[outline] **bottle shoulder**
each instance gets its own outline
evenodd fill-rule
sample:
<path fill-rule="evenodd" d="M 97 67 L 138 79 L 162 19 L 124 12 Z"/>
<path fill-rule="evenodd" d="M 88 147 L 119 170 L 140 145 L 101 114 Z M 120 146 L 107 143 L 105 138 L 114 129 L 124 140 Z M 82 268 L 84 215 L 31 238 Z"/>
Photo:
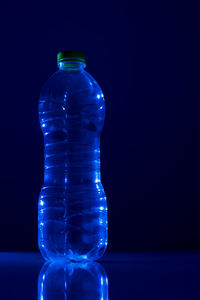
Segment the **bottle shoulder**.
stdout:
<path fill-rule="evenodd" d="M 87 94 L 88 96 L 93 95 L 97 95 L 97 99 L 99 94 L 102 98 L 103 94 L 99 85 L 95 79 L 88 72 L 84 70 L 78 71 L 73 71 L 59 70 L 53 74 L 45 83 L 41 91 L 40 96 L 40 100 L 45 101 L 63 102 L 63 100 L 71 96 L 80 94 Z"/>

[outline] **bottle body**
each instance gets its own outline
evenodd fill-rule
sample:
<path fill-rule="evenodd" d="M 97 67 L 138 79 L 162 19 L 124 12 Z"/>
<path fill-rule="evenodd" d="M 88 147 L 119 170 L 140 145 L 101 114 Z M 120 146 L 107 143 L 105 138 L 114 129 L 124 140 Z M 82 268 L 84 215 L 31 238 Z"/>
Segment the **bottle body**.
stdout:
<path fill-rule="evenodd" d="M 51 76 L 45 85 L 41 93 L 39 103 L 39 118 L 44 137 L 44 145 L 45 149 L 44 158 L 44 183 L 39 197 L 38 212 L 38 235 L 39 247 L 42 254 L 46 259 L 55 260 L 61 259 L 79 261 L 86 259 L 97 259 L 104 254 L 107 243 L 107 205 L 105 193 L 101 183 L 100 166 L 100 136 L 103 125 L 105 114 L 105 104 L 102 92 L 96 81 L 83 68 L 73 67 L 59 70 Z"/>

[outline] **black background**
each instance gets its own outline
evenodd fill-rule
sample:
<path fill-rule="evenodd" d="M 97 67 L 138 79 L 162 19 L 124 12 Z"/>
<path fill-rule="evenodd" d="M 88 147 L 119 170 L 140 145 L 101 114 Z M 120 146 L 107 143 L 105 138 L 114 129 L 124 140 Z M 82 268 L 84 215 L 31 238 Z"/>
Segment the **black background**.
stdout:
<path fill-rule="evenodd" d="M 108 198 L 109 214 L 109 249 L 113 251 L 154 250 L 200 250 L 200 150 L 199 131 L 200 127 L 199 106 L 199 68 L 197 67 L 199 31 L 199 14 L 197 8 L 191 1 L 108 1 L 64 1 L 28 1 L 24 2 L 8 1 L 1 5 L 0 14 L 0 58 L 1 62 L 0 77 L 0 144 L 0 251 L 30 251 L 37 250 L 37 206 L 38 196 L 43 179 L 43 138 L 39 125 L 37 113 L 38 99 L 42 85 L 56 69 L 56 53 L 64 49 L 81 50 L 87 54 L 87 70 L 99 83 L 105 95 L 107 108 L 105 124 L 101 141 L 102 180 Z"/>

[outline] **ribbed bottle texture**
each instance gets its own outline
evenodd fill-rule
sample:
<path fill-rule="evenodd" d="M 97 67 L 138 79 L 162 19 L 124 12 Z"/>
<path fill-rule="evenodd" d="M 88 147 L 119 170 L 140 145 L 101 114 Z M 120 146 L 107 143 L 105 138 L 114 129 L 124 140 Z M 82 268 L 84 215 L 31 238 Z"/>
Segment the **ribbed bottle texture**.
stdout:
<path fill-rule="evenodd" d="M 44 86 L 41 93 L 39 103 L 39 116 L 41 127 L 44 137 L 44 145 L 45 149 L 44 158 L 44 183 L 39 197 L 38 216 L 38 235 L 40 251 L 46 259 L 55 260 L 61 259 L 79 261 L 86 259 L 97 259 L 104 254 L 107 243 L 107 203 L 105 193 L 101 183 L 100 166 L 100 136 L 104 121 L 105 113 L 105 106 L 104 97 L 100 88 L 96 81 L 78 64 L 72 68 L 68 68 L 59 70 L 51 76 Z"/>

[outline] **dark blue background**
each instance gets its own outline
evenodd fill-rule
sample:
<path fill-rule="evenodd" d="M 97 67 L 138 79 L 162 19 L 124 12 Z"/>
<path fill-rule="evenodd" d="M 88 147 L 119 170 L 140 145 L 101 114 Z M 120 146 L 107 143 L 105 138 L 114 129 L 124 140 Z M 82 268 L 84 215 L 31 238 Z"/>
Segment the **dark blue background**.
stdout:
<path fill-rule="evenodd" d="M 102 88 L 106 99 L 107 109 L 106 119 L 101 141 L 102 179 L 108 197 L 109 213 L 109 249 L 114 251 L 200 249 L 200 151 L 199 132 L 200 126 L 197 55 L 199 18 L 198 11 L 192 2 L 179 1 L 108 1 L 61 1 L 6 1 L 0 9 L 0 36 L 1 40 L 0 55 L 1 64 L 0 75 L 0 115 L 0 138 L 1 142 L 0 155 L 0 250 L 27 251 L 37 250 L 37 199 L 43 179 L 43 139 L 37 116 L 38 97 L 43 83 L 56 69 L 56 55 L 58 51 L 65 49 L 83 50 L 87 56 L 88 70 L 95 78 Z"/>

